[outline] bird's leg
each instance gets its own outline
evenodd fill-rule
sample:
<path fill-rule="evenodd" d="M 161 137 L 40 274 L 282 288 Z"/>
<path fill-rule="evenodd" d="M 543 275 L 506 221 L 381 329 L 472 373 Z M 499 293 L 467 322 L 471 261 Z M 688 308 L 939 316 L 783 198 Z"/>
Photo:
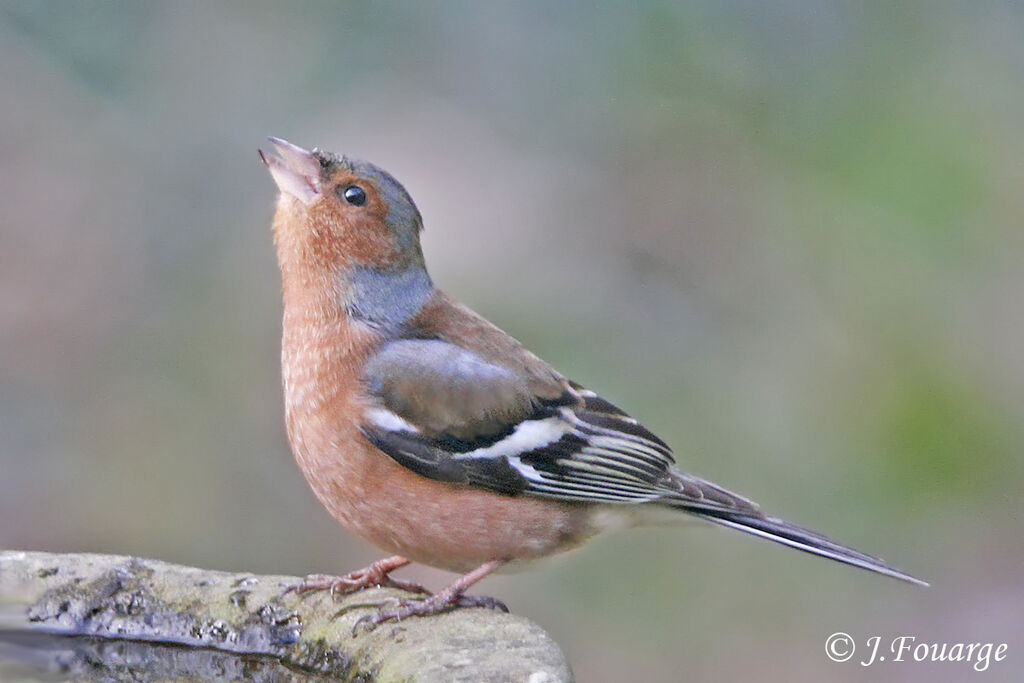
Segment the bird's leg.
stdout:
<path fill-rule="evenodd" d="M 422 600 L 405 599 L 397 601 L 396 605 L 382 609 L 376 613 L 362 617 L 355 625 L 354 631 L 364 626 L 369 630 L 386 621 L 398 621 L 413 616 L 427 616 L 437 614 L 455 607 L 483 607 L 508 612 L 508 608 L 501 602 L 494 598 L 482 596 L 466 596 L 465 591 L 504 564 L 505 560 L 492 560 L 462 576 L 437 594 Z"/>
<path fill-rule="evenodd" d="M 390 577 L 390 573 L 409 564 L 410 560 L 404 557 L 395 555 L 376 561 L 367 567 L 349 573 L 343 576 L 316 574 L 307 576 L 302 582 L 287 589 L 300 595 L 313 591 L 329 589 L 332 595 L 352 593 L 370 587 L 391 587 L 415 593 L 430 595 L 430 591 L 418 584 Z"/>

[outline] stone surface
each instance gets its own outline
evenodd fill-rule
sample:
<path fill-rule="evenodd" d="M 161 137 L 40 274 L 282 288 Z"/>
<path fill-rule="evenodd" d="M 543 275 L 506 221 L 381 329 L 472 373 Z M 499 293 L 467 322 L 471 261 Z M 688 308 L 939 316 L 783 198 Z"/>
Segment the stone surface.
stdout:
<path fill-rule="evenodd" d="M 249 671 L 252 676 L 235 680 L 280 680 L 257 672 L 254 655 L 266 656 L 310 675 L 287 680 L 317 680 L 320 676 L 361 681 L 525 681 L 543 683 L 572 680 L 570 668 L 560 648 L 540 627 L 521 617 L 482 609 L 462 609 L 436 616 L 383 624 L 372 631 L 354 631 L 355 622 L 387 599 L 406 595 L 393 589 L 371 589 L 335 600 L 323 591 L 300 596 L 283 592 L 300 578 L 206 571 L 152 560 L 118 556 L 0 551 L 0 631 L 6 631 L 8 647 L 50 652 L 68 648 L 93 664 L 110 654 L 116 667 L 138 662 L 138 680 L 208 679 L 204 666 L 223 674 L 236 669 Z M 211 649 L 206 656 L 180 647 L 167 648 L 167 644 Z M 42 633 L 81 637 L 74 640 L 37 637 Z M 147 649 L 140 641 L 162 645 Z"/>

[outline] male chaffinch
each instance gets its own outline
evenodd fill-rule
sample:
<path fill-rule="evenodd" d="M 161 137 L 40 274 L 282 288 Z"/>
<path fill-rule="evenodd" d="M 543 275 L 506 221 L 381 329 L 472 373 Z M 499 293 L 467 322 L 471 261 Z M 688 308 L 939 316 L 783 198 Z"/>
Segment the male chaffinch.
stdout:
<path fill-rule="evenodd" d="M 669 512 L 680 519 L 692 517 L 753 534 L 787 546 L 914 583 L 924 583 L 876 558 L 839 544 L 819 534 L 763 514 L 754 502 L 677 469 L 670 446 L 622 410 L 562 375 L 491 323 L 436 288 L 426 270 L 420 244 L 421 216 L 409 193 L 390 175 L 373 164 L 269 138 L 280 156 L 259 153 L 281 192 L 272 224 L 284 290 L 282 368 L 288 438 L 298 463 L 315 494 L 339 522 L 394 555 L 343 577 L 309 576 L 298 590 L 354 590 L 373 585 L 392 585 L 425 592 L 421 587 L 389 577 L 390 572 L 413 561 L 465 574 L 441 592 L 422 600 L 406 600 L 371 617 L 371 623 L 436 613 L 457 605 L 504 606 L 490 598 L 468 598 L 464 591 L 492 571 L 570 549 L 604 529 L 664 520 Z"/>

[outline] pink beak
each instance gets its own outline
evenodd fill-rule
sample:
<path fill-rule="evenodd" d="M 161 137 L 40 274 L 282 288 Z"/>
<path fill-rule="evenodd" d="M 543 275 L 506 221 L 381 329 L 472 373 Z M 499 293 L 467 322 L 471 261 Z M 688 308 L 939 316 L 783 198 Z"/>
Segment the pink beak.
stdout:
<path fill-rule="evenodd" d="M 269 136 L 268 140 L 274 145 L 279 157 L 259 150 L 260 158 L 267 166 L 280 191 L 297 199 L 306 205 L 312 204 L 321 195 L 321 167 L 318 158 L 311 152 L 282 139 Z"/>

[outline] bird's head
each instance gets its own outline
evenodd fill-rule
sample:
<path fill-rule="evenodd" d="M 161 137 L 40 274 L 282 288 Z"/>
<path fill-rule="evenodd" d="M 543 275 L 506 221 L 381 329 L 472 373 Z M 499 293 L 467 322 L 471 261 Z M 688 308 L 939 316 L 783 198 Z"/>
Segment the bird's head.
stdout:
<path fill-rule="evenodd" d="M 420 213 L 404 187 L 389 174 L 373 164 L 314 149 L 310 151 L 281 139 L 269 138 L 278 155 L 259 151 L 281 193 L 273 228 L 283 266 L 299 258 L 306 268 L 319 267 L 337 271 L 359 266 L 381 269 L 396 269 L 423 264 L 419 236 L 423 224 Z"/>
<path fill-rule="evenodd" d="M 371 163 L 316 150 L 307 150 L 279 138 L 269 138 L 278 154 L 259 152 L 281 192 L 273 226 L 286 297 L 292 292 L 324 301 L 325 296 L 356 318 L 377 326 L 397 324 L 414 312 L 433 290 L 425 269 L 420 242 L 421 216 L 407 190 L 389 174 Z"/>

